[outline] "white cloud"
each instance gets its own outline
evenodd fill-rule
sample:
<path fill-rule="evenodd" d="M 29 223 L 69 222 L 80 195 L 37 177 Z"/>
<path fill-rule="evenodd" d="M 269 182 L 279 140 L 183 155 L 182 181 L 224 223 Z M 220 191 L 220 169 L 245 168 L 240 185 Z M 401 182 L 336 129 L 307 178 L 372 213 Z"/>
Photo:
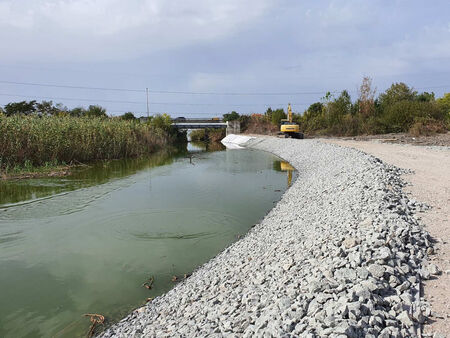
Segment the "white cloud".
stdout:
<path fill-rule="evenodd" d="M 92 59 L 99 58 L 118 59 L 131 56 L 136 56 L 159 49 L 176 48 L 199 42 L 216 39 L 234 34 L 243 29 L 265 13 L 273 4 L 273 0 L 250 0 L 246 1 L 236 0 L 219 1 L 213 0 L 130 0 L 126 1 L 116 0 L 7 0 L 0 3 L 0 38 L 10 46 L 4 57 L 27 59 L 26 55 L 49 58 L 78 59 L 83 58 Z"/>

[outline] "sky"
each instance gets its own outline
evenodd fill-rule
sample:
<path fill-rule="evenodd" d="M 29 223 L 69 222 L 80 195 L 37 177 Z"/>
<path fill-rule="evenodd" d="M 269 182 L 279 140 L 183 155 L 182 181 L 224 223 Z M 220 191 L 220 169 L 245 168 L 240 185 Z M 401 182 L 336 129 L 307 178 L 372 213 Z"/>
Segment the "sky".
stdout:
<path fill-rule="evenodd" d="M 149 109 L 151 114 L 167 112 L 173 116 L 198 117 L 214 117 L 234 110 L 240 113 L 263 113 L 268 107 L 285 109 L 290 101 L 295 112 L 303 112 L 310 104 L 320 100 L 326 91 L 338 92 L 346 88 L 355 101 L 363 76 L 370 76 L 379 94 L 395 82 L 404 82 L 420 91 L 433 91 L 438 97 L 450 91 L 450 1 L 441 0 L 426 1 L 404 0 L 342 0 L 336 1 L 266 0 L 29 0 L 0 0 L 0 106 L 13 101 L 31 100 L 60 102 L 70 108 L 100 103 L 111 115 L 119 115 L 129 111 L 146 116 L 146 88 L 149 88 Z"/>

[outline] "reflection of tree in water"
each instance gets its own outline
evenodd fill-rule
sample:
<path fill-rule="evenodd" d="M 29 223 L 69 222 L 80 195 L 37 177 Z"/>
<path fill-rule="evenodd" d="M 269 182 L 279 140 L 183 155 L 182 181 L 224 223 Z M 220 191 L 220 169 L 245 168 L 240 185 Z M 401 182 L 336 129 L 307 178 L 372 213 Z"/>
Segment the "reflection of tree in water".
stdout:
<path fill-rule="evenodd" d="M 197 148 L 202 151 L 212 152 L 225 150 L 227 148 L 220 142 L 211 142 L 195 141 L 191 141 L 191 144 Z"/>
<path fill-rule="evenodd" d="M 99 161 L 92 163 L 86 167 L 74 168 L 71 175 L 66 177 L 52 178 L 40 178 L 5 181 L 0 181 L 0 205 L 4 204 L 15 203 L 22 201 L 44 197 L 67 191 L 74 190 L 108 182 L 112 179 L 123 178 L 134 174 L 141 170 L 158 166 L 167 165 L 173 163 L 174 159 L 182 155 L 187 151 L 184 149 L 175 149 L 173 150 L 156 153 L 148 157 L 132 159 L 128 159 L 104 161 Z"/>

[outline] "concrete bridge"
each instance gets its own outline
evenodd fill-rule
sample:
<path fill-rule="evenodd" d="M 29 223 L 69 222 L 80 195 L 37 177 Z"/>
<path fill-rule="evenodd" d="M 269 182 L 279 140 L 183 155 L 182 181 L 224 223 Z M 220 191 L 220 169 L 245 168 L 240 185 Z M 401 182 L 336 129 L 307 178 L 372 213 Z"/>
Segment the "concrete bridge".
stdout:
<path fill-rule="evenodd" d="M 189 119 L 183 118 L 176 118 L 172 120 L 172 126 L 178 129 L 182 130 L 195 129 L 218 128 L 226 128 L 226 134 L 240 134 L 240 121 L 229 121 L 225 122 L 220 119 L 212 119 L 190 118 Z"/>

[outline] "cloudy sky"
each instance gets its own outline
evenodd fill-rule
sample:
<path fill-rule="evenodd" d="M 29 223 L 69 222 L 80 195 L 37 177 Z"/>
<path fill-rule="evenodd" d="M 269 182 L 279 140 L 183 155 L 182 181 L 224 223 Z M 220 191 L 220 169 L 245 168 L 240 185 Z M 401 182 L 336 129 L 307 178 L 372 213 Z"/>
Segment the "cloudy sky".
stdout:
<path fill-rule="evenodd" d="M 101 103 L 112 115 L 132 111 L 140 115 L 146 112 L 145 87 L 149 88 L 150 112 L 168 112 L 175 116 L 215 116 L 234 110 L 242 113 L 263 112 L 268 106 L 282 107 L 291 101 L 295 111 L 301 112 L 310 104 L 319 100 L 323 92 L 348 89 L 354 99 L 357 95 L 357 88 L 364 75 L 371 76 L 379 92 L 384 90 L 393 82 L 403 81 L 421 91 L 433 91 L 439 96 L 450 90 L 450 3 L 446 0 L 421 1 L 409 0 L 341 0 L 337 1 L 267 0 L 42 0 L 0 0 L 0 106 L 11 101 L 52 99 L 71 107 Z M 60 87 L 41 86 L 49 83 Z"/>

